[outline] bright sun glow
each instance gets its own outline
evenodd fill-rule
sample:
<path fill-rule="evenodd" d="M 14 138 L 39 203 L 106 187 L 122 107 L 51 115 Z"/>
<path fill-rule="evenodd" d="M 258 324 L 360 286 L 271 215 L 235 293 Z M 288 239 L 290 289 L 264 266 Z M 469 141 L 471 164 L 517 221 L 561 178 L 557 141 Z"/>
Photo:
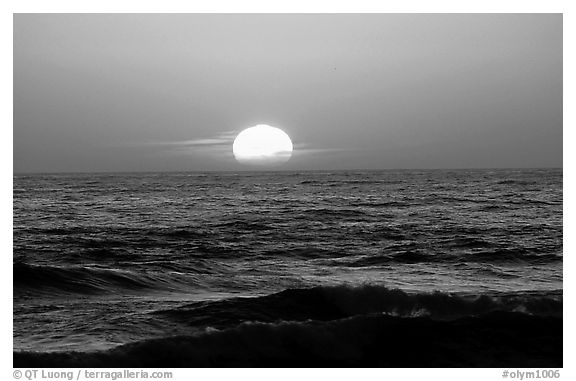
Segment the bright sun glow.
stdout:
<path fill-rule="evenodd" d="M 233 154 L 237 161 L 244 164 L 254 164 L 261 165 L 282 163 L 288 161 L 292 155 L 293 145 L 289 136 L 281 129 L 262 124 L 248 128 L 239 133 L 233 144 Z"/>

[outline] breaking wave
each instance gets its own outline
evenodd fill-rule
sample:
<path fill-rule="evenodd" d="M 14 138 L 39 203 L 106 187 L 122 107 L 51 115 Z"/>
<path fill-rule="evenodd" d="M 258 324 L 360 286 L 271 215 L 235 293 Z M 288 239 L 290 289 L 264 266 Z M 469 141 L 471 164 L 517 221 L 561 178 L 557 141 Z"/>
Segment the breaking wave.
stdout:
<path fill-rule="evenodd" d="M 263 322 L 319 320 L 326 321 L 373 313 L 381 313 L 403 317 L 428 316 L 436 320 L 451 320 L 467 316 L 475 316 L 495 312 L 519 312 L 532 315 L 561 317 L 563 309 L 562 295 L 561 291 L 542 293 L 523 293 L 480 295 L 463 295 L 438 292 L 424 293 L 408 293 L 404 291 L 376 285 L 369 285 L 353 287 L 343 285 L 330 287 L 317 287 L 305 289 L 291 289 L 265 296 L 246 298 L 235 298 L 217 301 L 193 303 L 173 309 L 156 311 L 156 314 L 192 325 L 210 325 L 220 327 L 230 326 L 245 321 L 259 321 Z"/>
<path fill-rule="evenodd" d="M 467 317 L 452 321 L 436 321 L 426 317 L 405 318 L 376 314 L 365 315 L 325 322 L 317 321 L 262 323 L 247 322 L 225 330 L 212 329 L 198 334 L 140 341 L 104 351 L 51 353 L 14 352 L 14 367 L 476 367 L 562 367 L 562 319 L 527 315 L 519 313 L 499 312 L 476 317 Z"/>

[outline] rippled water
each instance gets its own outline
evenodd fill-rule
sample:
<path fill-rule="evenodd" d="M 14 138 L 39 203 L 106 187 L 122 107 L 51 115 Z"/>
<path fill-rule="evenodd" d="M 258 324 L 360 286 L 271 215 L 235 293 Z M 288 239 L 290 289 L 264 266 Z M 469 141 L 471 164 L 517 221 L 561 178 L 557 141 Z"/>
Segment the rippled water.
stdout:
<path fill-rule="evenodd" d="M 335 303 L 344 314 L 321 312 L 336 319 L 374 312 L 388 312 L 405 316 L 423 313 L 444 318 L 482 312 L 520 310 L 533 314 L 562 314 L 562 170 L 432 170 L 426 171 L 117 174 L 32 175 L 14 176 L 14 350 L 59 351 L 104 349 L 131 342 L 175 335 L 189 335 L 207 328 L 233 328 L 245 321 L 264 322 L 320 318 L 311 309 L 317 291 Z M 428 302 L 421 301 L 432 291 L 443 292 Z M 364 301 L 350 308 L 348 300 Z M 446 298 L 456 300 L 445 305 Z"/>

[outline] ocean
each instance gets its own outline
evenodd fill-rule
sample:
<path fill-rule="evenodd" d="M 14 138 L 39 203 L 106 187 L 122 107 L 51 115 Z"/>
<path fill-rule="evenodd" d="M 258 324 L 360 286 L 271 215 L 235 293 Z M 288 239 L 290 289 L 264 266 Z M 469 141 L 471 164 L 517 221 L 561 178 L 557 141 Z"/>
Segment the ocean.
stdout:
<path fill-rule="evenodd" d="M 13 334 L 14 366 L 168 366 L 172 367 L 351 366 L 405 367 L 498 366 L 562 367 L 562 169 L 520 169 L 516 170 L 427 170 L 266 172 L 43 174 L 13 176 Z"/>

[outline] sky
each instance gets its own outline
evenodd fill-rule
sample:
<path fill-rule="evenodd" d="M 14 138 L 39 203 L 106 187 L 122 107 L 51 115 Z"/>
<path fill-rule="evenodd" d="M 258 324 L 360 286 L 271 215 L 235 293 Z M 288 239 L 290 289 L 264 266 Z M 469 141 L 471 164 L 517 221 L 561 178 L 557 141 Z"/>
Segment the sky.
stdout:
<path fill-rule="evenodd" d="M 271 169 L 293 170 L 562 167 L 562 15 L 556 14 L 18 14 L 14 15 L 14 90 L 13 169 L 16 173 L 37 172 L 206 171 L 254 169 L 236 162 L 232 153 L 233 138 L 243 129 L 263 123 L 283 129 L 291 137 L 295 149 L 289 162 Z"/>

